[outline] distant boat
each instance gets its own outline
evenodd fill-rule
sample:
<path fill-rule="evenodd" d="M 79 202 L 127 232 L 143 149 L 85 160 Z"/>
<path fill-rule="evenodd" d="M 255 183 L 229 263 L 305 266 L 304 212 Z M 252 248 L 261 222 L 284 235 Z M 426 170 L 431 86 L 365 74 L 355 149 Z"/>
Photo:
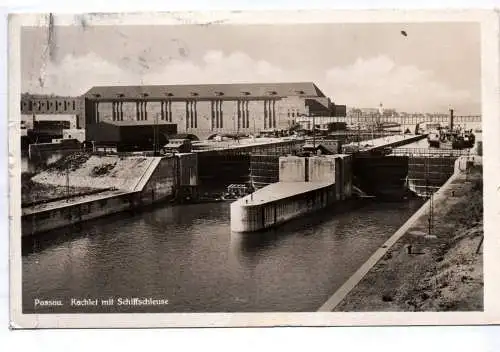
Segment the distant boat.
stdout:
<path fill-rule="evenodd" d="M 433 130 L 431 131 L 430 131 L 427 137 L 428 142 L 430 147 L 440 148 L 440 134 L 439 130 Z"/>
<path fill-rule="evenodd" d="M 464 130 L 460 128 L 456 128 L 453 130 L 451 130 L 447 127 L 443 127 L 438 128 L 427 131 L 427 139 L 430 147 L 438 148 L 443 149 L 463 149 L 472 148 L 475 143 L 475 136 L 472 130 Z"/>

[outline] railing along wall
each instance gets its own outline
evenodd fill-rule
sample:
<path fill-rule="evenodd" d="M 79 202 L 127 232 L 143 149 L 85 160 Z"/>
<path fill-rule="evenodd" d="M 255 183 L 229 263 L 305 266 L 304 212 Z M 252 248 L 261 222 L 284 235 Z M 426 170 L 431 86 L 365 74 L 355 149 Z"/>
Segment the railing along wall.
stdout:
<path fill-rule="evenodd" d="M 423 157 L 427 156 L 432 157 L 432 156 L 439 157 L 445 157 L 447 156 L 456 158 L 462 156 L 467 156 L 471 154 L 470 149 L 456 150 L 458 149 L 439 149 L 417 148 L 396 148 L 392 150 L 391 155 L 402 156 L 414 156 Z"/>

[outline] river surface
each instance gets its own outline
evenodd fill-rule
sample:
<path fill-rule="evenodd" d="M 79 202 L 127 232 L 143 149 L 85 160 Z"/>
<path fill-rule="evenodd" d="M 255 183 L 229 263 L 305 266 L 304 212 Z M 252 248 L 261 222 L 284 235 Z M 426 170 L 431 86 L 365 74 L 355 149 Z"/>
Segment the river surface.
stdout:
<path fill-rule="evenodd" d="M 220 203 L 177 206 L 164 206 L 138 214 L 124 213 L 84 223 L 75 227 L 60 229 L 34 239 L 23 240 L 23 309 L 25 313 L 64 312 L 301 312 L 316 311 L 369 257 L 380 246 L 419 208 L 423 201 L 415 199 L 403 202 L 385 203 L 370 202 L 352 209 L 341 209 L 343 205 L 314 215 L 292 221 L 274 230 L 246 235 L 231 233 L 229 223 L 229 203 Z M 124 298 L 136 297 L 169 300 L 167 305 L 116 305 L 119 297 Z M 108 306 L 71 306 L 70 298 L 115 299 L 115 304 Z M 34 308 L 35 299 L 44 300 L 60 300 L 63 306 Z"/>

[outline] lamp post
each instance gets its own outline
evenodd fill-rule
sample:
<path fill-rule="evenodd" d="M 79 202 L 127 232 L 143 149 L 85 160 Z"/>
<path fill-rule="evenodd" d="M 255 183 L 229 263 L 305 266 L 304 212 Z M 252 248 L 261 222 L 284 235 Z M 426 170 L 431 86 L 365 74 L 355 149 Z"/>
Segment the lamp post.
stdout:
<path fill-rule="evenodd" d="M 315 149 L 316 143 L 315 144 L 316 140 L 315 125 L 315 116 L 313 113 L 312 117 L 313 127 L 312 125 L 313 139 L 313 149 Z"/>
<path fill-rule="evenodd" d="M 158 148 L 157 144 L 158 144 L 157 136 L 158 118 L 158 114 L 155 114 L 155 116 L 153 128 L 153 155 L 156 156 L 158 155 Z"/>

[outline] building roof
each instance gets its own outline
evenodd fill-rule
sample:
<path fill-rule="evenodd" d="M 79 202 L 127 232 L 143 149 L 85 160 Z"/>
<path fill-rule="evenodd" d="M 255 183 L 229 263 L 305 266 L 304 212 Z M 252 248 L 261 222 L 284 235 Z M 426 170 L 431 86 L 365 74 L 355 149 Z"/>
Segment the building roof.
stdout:
<path fill-rule="evenodd" d="M 260 97 L 265 96 L 274 97 L 298 96 L 311 97 L 325 97 L 324 93 L 312 82 L 291 82 L 287 83 L 245 83 L 223 84 L 180 85 L 161 85 L 139 86 L 96 86 L 92 88 L 84 94 L 85 97 L 98 100 L 117 99 L 136 99 L 140 98 L 159 99 L 186 99 L 190 98 L 195 99 L 219 99 L 241 97 Z"/>
<path fill-rule="evenodd" d="M 109 120 L 98 122 L 101 124 L 105 124 L 119 126 L 140 126 L 171 125 L 175 125 L 177 124 L 171 122 L 167 122 L 163 120 L 158 119 L 156 122 L 154 118 L 150 120 L 133 120 L 113 121 L 109 121 Z"/>
<path fill-rule="evenodd" d="M 78 99 L 82 97 L 78 96 L 66 96 L 50 94 L 40 94 L 22 93 L 21 96 L 21 100 L 28 99 L 44 100 L 49 99 L 66 99 L 64 100 Z"/>

